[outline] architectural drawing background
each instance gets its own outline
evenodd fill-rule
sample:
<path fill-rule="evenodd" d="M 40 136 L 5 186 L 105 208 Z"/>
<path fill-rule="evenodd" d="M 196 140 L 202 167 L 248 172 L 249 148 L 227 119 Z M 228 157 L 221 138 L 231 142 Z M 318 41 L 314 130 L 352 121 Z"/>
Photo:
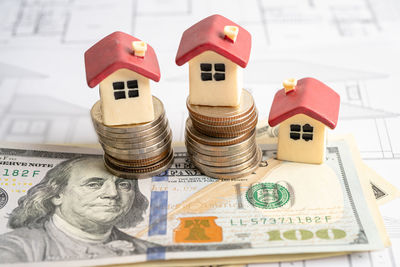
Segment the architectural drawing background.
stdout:
<path fill-rule="evenodd" d="M 161 82 L 152 84 L 152 92 L 164 102 L 176 142 L 183 140 L 184 124 L 187 114 L 185 102 L 188 92 L 188 66 L 175 66 L 175 55 L 182 33 L 186 28 L 205 17 L 217 13 L 226 16 L 251 32 L 253 40 L 252 52 L 249 64 L 245 71 L 244 85 L 254 95 L 261 120 L 267 118 L 274 93 L 280 88 L 282 80 L 289 77 L 300 78 L 310 76 L 320 79 L 340 93 L 342 99 L 340 117 L 336 133 L 352 133 L 356 138 L 359 148 L 366 163 L 393 184 L 400 188 L 400 181 L 397 176 L 400 157 L 400 1 L 396 0 L 224 0 L 220 1 L 168 0 L 97 0 L 1 0 L 0 5 L 0 89 L 0 140 L 11 142 L 46 143 L 93 143 L 97 142 L 88 111 L 99 97 L 97 88 L 91 89 L 86 85 L 83 56 L 84 51 L 107 34 L 119 30 L 129 33 L 151 44 L 157 53 L 161 70 Z M 322 263 L 328 266 L 400 266 L 400 213 L 394 212 L 400 208 L 400 201 L 396 200 L 381 208 L 393 245 L 384 251 L 369 253 L 360 253 L 329 259 L 266 265 L 271 266 L 318 266 Z"/>

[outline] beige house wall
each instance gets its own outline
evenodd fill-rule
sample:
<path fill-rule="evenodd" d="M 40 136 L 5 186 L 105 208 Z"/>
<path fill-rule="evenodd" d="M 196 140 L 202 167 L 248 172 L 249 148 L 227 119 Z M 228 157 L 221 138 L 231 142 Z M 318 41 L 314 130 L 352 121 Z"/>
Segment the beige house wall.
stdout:
<path fill-rule="evenodd" d="M 279 127 L 278 144 L 278 151 L 277 158 L 281 160 L 297 162 L 321 164 L 323 161 L 324 163 L 326 146 L 326 126 L 322 123 L 304 114 L 298 114 L 282 122 Z M 314 127 L 313 132 L 313 140 L 308 141 L 302 140 L 302 132 L 299 140 L 294 140 L 290 138 L 290 124 L 298 124 L 302 126 L 308 123 Z"/>
<path fill-rule="evenodd" d="M 228 59 L 212 51 L 206 51 L 195 57 L 189 61 L 189 103 L 197 105 L 222 106 L 237 106 L 240 102 L 241 91 L 243 87 L 243 75 L 242 68 Z M 202 63 L 208 63 L 212 64 L 212 74 L 214 74 L 214 64 L 219 63 L 225 64 L 225 81 L 215 81 L 214 79 L 209 81 L 201 81 L 201 73 L 200 64 Z"/>
<path fill-rule="evenodd" d="M 154 120 L 154 113 L 149 79 L 135 72 L 125 69 L 119 69 L 110 75 L 100 83 L 100 90 L 101 104 L 103 119 L 103 123 L 110 126 L 142 123 Z M 121 81 L 125 83 L 125 89 L 126 98 L 124 99 L 115 100 L 114 95 L 113 82 L 118 82 Z M 139 97 L 129 98 L 128 95 L 128 89 L 125 82 L 130 80 L 137 80 L 138 82 Z"/>

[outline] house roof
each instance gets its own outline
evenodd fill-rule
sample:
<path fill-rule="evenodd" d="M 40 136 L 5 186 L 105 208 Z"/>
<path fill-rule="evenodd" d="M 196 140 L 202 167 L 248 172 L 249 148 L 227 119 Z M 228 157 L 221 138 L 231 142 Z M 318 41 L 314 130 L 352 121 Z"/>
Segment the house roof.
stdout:
<path fill-rule="evenodd" d="M 220 15 L 212 15 L 193 25 L 184 32 L 182 36 L 175 60 L 177 65 L 182 65 L 196 56 L 207 50 L 211 50 L 223 56 L 244 68 L 245 68 L 249 60 L 251 45 L 251 36 L 249 32 L 240 26 L 226 18 Z M 224 34 L 224 26 L 237 26 L 239 30 L 236 41 L 234 42 L 226 38 Z"/>
<path fill-rule="evenodd" d="M 140 41 L 140 40 L 128 34 L 117 31 L 103 38 L 84 53 L 87 83 L 90 87 L 94 87 L 112 73 L 119 69 L 125 68 L 158 82 L 160 79 L 160 71 L 156 55 L 152 47 L 147 44 L 147 50 L 144 58 L 135 56 L 132 49 L 132 41 Z"/>
<path fill-rule="evenodd" d="M 304 78 L 297 81 L 296 90 L 286 94 L 284 89 L 279 90 L 275 95 L 271 108 L 269 116 L 269 125 L 274 126 L 291 117 L 298 114 L 304 114 L 321 122 L 332 129 L 336 127 L 339 112 L 340 100 L 340 96 L 332 89 L 323 83 L 313 78 Z"/>

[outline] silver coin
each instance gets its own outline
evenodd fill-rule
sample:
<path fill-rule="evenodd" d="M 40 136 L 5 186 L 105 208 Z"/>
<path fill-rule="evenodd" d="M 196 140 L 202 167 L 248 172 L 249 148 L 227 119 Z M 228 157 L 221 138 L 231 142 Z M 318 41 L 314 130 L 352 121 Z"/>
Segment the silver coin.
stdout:
<path fill-rule="evenodd" d="M 130 161 L 136 161 L 148 159 L 159 156 L 159 155 L 163 153 L 167 150 L 171 149 L 172 140 L 172 136 L 171 139 L 161 147 L 153 151 L 145 153 L 137 154 L 125 154 L 113 151 L 108 151 L 103 147 L 104 152 L 108 154 L 114 158 L 121 160 Z"/>
<path fill-rule="evenodd" d="M 244 134 L 231 138 L 222 138 L 212 137 L 199 132 L 193 126 L 192 120 L 189 117 L 186 121 L 186 133 L 195 141 L 205 145 L 220 146 L 224 146 L 231 145 L 239 143 L 248 138 L 252 135 L 252 132 L 247 132 Z"/>
<path fill-rule="evenodd" d="M 203 117 L 199 116 L 195 113 L 190 112 L 190 109 L 189 111 L 189 115 L 197 121 L 203 123 L 207 125 L 220 126 L 230 126 L 235 124 L 239 124 L 247 120 L 251 115 L 253 113 L 256 111 L 256 107 L 254 104 L 253 106 L 249 112 L 242 117 L 237 118 L 233 118 L 229 120 L 223 121 L 208 120 Z"/>
<path fill-rule="evenodd" d="M 254 112 L 248 114 L 242 121 L 234 122 L 232 124 L 228 125 L 215 125 L 211 123 L 206 123 L 199 120 L 195 117 L 190 114 L 189 115 L 192 120 L 193 125 L 197 128 L 206 128 L 204 129 L 211 128 L 213 131 L 218 132 L 234 132 L 239 131 L 245 128 L 254 123 L 254 120 L 257 115 L 257 111 L 255 109 Z"/>
<path fill-rule="evenodd" d="M 106 162 L 105 163 L 106 168 L 113 174 L 117 176 L 122 178 L 133 179 L 140 179 L 153 177 L 158 175 L 164 172 L 168 169 L 170 168 L 174 161 L 173 152 L 172 150 L 172 157 L 168 158 L 168 160 L 165 164 L 159 168 L 152 171 L 147 172 L 143 173 L 135 173 L 126 171 L 122 171 L 111 167 L 112 166 L 108 166 Z"/>
<path fill-rule="evenodd" d="M 238 153 L 251 146 L 256 142 L 255 138 L 250 138 L 240 143 L 234 145 L 228 146 L 210 146 L 201 144 L 191 139 L 190 138 L 190 137 L 186 135 L 184 140 L 197 149 L 196 150 L 200 151 L 204 154 L 213 156 L 217 155 L 228 155 Z"/>
<path fill-rule="evenodd" d="M 245 169 L 237 172 L 227 173 L 218 173 L 212 172 L 208 170 L 201 165 L 194 163 L 199 170 L 204 174 L 208 176 L 213 178 L 224 179 L 233 179 L 242 178 L 251 174 L 257 170 L 261 161 L 262 155 L 261 151 L 258 147 L 257 153 L 257 157 L 256 159 L 252 164 L 252 165 Z"/>
<path fill-rule="evenodd" d="M 98 134 L 102 136 L 107 138 L 120 139 L 134 139 L 136 140 L 145 139 L 149 136 L 153 136 L 159 134 L 160 130 L 162 131 L 166 126 L 168 124 L 168 120 L 167 119 L 163 117 L 163 119 L 153 126 L 145 130 L 137 132 L 117 133 L 103 131 L 95 126 L 95 129 Z"/>
<path fill-rule="evenodd" d="M 247 168 L 253 164 L 257 159 L 257 149 L 254 149 L 251 153 L 251 157 L 245 161 L 239 164 L 226 166 L 217 166 L 213 164 L 212 165 L 208 165 L 201 163 L 198 159 L 198 157 L 193 157 L 193 155 L 189 155 L 191 156 L 191 160 L 198 164 L 202 165 L 202 168 L 214 173 L 228 173 L 237 172 Z"/>
<path fill-rule="evenodd" d="M 225 156 L 213 156 L 205 155 L 193 149 L 192 149 L 190 145 L 186 144 L 188 153 L 192 155 L 192 157 L 195 157 L 197 161 L 204 165 L 221 166 L 221 167 L 232 166 L 243 163 L 244 162 L 248 160 L 254 155 L 251 153 L 255 151 L 256 145 L 253 146 L 249 148 L 238 154 L 231 155 Z"/>
<path fill-rule="evenodd" d="M 222 152 L 222 153 L 227 152 L 235 152 L 242 151 L 243 149 L 248 147 L 252 145 L 255 141 L 255 130 L 248 138 L 243 141 L 240 142 L 232 145 L 220 146 L 205 145 L 198 142 L 194 139 L 186 132 L 185 133 L 185 140 L 186 140 L 192 145 L 200 149 L 201 150 L 211 151 Z"/>
<path fill-rule="evenodd" d="M 214 151 L 201 149 L 197 147 L 192 143 L 191 143 L 186 140 L 185 143 L 187 146 L 188 151 L 189 149 L 206 156 L 215 157 L 226 157 L 238 155 L 242 155 L 243 151 L 248 151 L 253 147 L 255 146 L 255 142 L 252 142 L 248 144 L 250 145 L 246 147 L 242 147 L 241 149 L 230 151 Z"/>
<path fill-rule="evenodd" d="M 123 160 L 113 158 L 112 156 L 106 153 L 104 153 L 104 157 L 108 157 L 107 158 L 111 163 L 118 164 L 118 162 L 122 162 L 123 161 L 123 164 L 126 166 L 139 167 L 144 167 L 152 165 L 160 161 L 166 157 L 169 154 L 170 150 L 171 149 L 167 150 L 166 150 L 163 152 L 154 157 L 140 160 Z"/>
<path fill-rule="evenodd" d="M 210 121 L 229 121 L 234 120 L 238 118 L 242 118 L 244 116 L 249 113 L 254 105 L 254 101 L 252 96 L 247 90 L 243 89 L 241 95 L 241 97 L 239 105 L 235 107 L 219 106 L 190 105 L 188 97 L 186 105 L 190 113 L 194 113 L 198 117 L 204 118 L 204 120 Z"/>
<path fill-rule="evenodd" d="M 253 142 L 248 145 L 250 146 L 243 147 L 241 150 L 235 151 L 232 154 L 230 151 L 227 153 L 225 152 L 218 155 L 210 153 L 209 152 L 211 151 L 203 150 L 190 143 L 186 140 L 185 139 L 185 144 L 187 148 L 187 150 L 193 151 L 194 153 L 201 154 L 204 160 L 213 161 L 220 161 L 220 162 L 233 160 L 236 157 L 242 157 L 245 153 L 249 153 L 256 146 L 256 142 Z"/>
<path fill-rule="evenodd" d="M 163 146 L 167 143 L 171 141 L 172 141 L 172 134 L 170 134 L 160 141 L 160 142 L 150 146 L 142 148 L 122 149 L 116 148 L 103 143 L 102 143 L 100 139 L 99 141 L 104 150 L 108 152 L 112 152 L 127 155 L 138 155 L 150 152 L 152 152 Z"/>
<path fill-rule="evenodd" d="M 171 148 L 168 153 L 162 158 L 158 161 L 150 165 L 146 166 L 141 166 L 137 167 L 135 166 L 127 165 L 125 161 L 121 161 L 113 159 L 108 155 L 106 154 L 104 155 L 104 159 L 110 167 L 112 167 L 121 171 L 125 171 L 138 173 L 142 173 L 152 171 L 161 167 L 168 161 L 170 157 L 173 157 L 173 153 Z"/>
<path fill-rule="evenodd" d="M 114 139 L 133 139 L 135 140 L 145 138 L 150 135 L 153 135 L 155 132 L 160 131 L 160 128 L 165 128 L 168 123 L 168 119 L 163 116 L 162 119 L 151 127 L 142 131 L 135 132 L 117 133 L 110 132 L 104 131 L 94 126 L 97 134 L 102 136 L 103 137 Z"/>
<path fill-rule="evenodd" d="M 132 136 L 129 138 L 125 138 L 127 137 L 120 138 L 121 134 L 116 135 L 116 134 L 105 136 L 101 133 L 97 132 L 98 136 L 98 138 L 104 140 L 104 143 L 111 143 L 115 142 L 127 144 L 135 144 L 145 142 L 150 140 L 158 136 L 164 132 L 169 126 L 167 121 L 163 121 L 166 122 L 162 124 L 158 126 L 158 127 L 155 131 L 143 136 Z M 127 134 L 123 134 L 123 136 L 128 136 Z"/>
<path fill-rule="evenodd" d="M 220 138 L 231 138 L 239 136 L 244 134 L 255 129 L 258 121 L 258 115 L 256 115 L 252 120 L 250 124 L 248 124 L 245 128 L 238 130 L 230 132 L 228 131 L 224 132 L 214 128 L 215 127 L 205 127 L 207 128 L 196 127 L 196 125 L 192 125 L 196 128 L 196 130 L 206 135 L 215 137 Z"/>
<path fill-rule="evenodd" d="M 97 101 L 93 106 L 91 111 L 91 115 L 93 123 L 99 128 L 105 131 L 118 133 L 135 132 L 142 131 L 147 129 L 151 127 L 155 124 L 159 122 L 164 113 L 164 108 L 162 102 L 156 97 L 152 95 L 154 114 L 154 120 L 149 122 L 137 124 L 133 124 L 118 126 L 110 126 L 104 125 L 102 118 L 101 107 L 101 102 Z"/>
<path fill-rule="evenodd" d="M 102 138 L 101 138 L 100 142 L 105 144 L 116 149 L 125 149 L 129 150 L 134 149 L 139 149 L 154 146 L 152 145 L 158 144 L 164 140 L 167 136 L 171 134 L 171 131 L 169 127 L 165 128 L 163 132 L 157 136 L 149 140 L 141 142 L 130 143 L 128 142 L 121 142 L 118 140 L 113 140 Z"/>

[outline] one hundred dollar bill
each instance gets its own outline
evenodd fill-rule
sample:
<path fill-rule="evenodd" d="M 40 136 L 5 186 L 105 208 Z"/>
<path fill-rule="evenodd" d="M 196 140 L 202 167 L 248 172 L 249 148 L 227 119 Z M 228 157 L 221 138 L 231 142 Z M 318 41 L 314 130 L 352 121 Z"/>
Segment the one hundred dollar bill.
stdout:
<path fill-rule="evenodd" d="M 235 259 L 279 260 L 279 255 L 286 255 L 288 259 L 301 259 L 301 255 L 313 257 L 319 253 L 337 253 L 381 249 L 384 244 L 371 208 L 349 148 L 346 142 L 339 140 L 328 145 L 326 162 L 321 165 L 314 165 L 275 161 L 275 145 L 262 145 L 264 157 L 259 169 L 249 176 L 234 180 L 216 180 L 203 175 L 191 164 L 183 147 L 175 147 L 175 162 L 169 170 L 155 177 L 138 180 L 121 179 L 108 173 L 102 163 L 101 151 L 97 150 L 59 146 L 1 146 L 0 155 L 0 263 L 7 265 L 12 263 L 42 266 L 51 265 L 82 266 L 148 262 L 154 265 L 165 264 L 174 265 L 174 261 L 186 260 L 191 263 L 208 264 L 239 263 Z"/>
<path fill-rule="evenodd" d="M 365 164 L 360 157 L 359 152 L 356 145 L 356 141 L 352 135 L 348 134 L 346 135 L 339 135 L 329 136 L 333 139 L 340 140 L 345 140 L 349 146 L 355 162 L 356 162 L 356 165 L 362 167 L 364 170 L 365 175 L 362 176 L 369 180 L 369 181 L 375 197 L 379 205 L 384 204 L 397 198 L 400 197 L 400 191 L 394 186 L 387 181 L 372 169 Z M 269 126 L 268 121 L 264 119 L 260 121 L 257 126 L 256 134 L 257 142 L 261 144 L 272 144 L 276 145 L 278 140 L 279 126 L 273 127 Z"/>

